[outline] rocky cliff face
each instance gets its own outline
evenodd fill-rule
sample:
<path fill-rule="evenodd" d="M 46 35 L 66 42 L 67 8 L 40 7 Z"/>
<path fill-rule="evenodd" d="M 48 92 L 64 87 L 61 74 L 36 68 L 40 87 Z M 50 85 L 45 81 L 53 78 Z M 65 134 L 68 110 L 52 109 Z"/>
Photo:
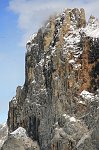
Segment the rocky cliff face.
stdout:
<path fill-rule="evenodd" d="M 37 141 L 40 147 L 40 150 L 92 150 L 98 150 L 99 148 L 99 90 L 98 92 L 99 86 L 99 24 L 98 20 L 91 16 L 87 24 L 86 22 L 84 9 L 69 9 L 65 10 L 62 14 L 55 16 L 51 16 L 47 24 L 39 30 L 37 34 L 33 35 L 26 45 L 27 52 L 25 58 L 25 82 L 23 87 L 19 86 L 16 91 L 16 95 L 9 104 L 8 122 L 9 132 L 11 132 L 21 126 L 21 127 L 25 128 L 28 134 L 32 139 Z"/>

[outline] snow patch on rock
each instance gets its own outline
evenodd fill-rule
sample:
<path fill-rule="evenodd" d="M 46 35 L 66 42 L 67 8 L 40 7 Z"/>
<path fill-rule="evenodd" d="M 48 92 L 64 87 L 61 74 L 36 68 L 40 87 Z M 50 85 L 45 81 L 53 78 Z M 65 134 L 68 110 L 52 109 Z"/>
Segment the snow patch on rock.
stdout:
<path fill-rule="evenodd" d="M 84 105 L 85 105 L 87 104 L 83 101 L 79 101 L 78 103 Z"/>
<path fill-rule="evenodd" d="M 95 17 L 91 18 L 90 18 L 87 25 L 83 30 L 87 36 L 94 38 L 99 38 L 99 20 L 94 18 Z"/>
<path fill-rule="evenodd" d="M 35 34 L 32 34 L 27 42 L 27 44 L 32 42 L 32 41 L 37 35 L 37 33 L 33 33 Z"/>
<path fill-rule="evenodd" d="M 27 137 L 26 130 L 24 128 L 20 127 L 11 133 L 9 134 L 12 135 L 16 138 L 18 139 L 19 138 L 26 138 Z"/>
<path fill-rule="evenodd" d="M 80 95 L 80 96 L 86 100 L 92 100 L 94 98 L 94 94 L 89 92 L 85 90 L 83 90 Z"/>
<path fill-rule="evenodd" d="M 63 117 L 65 117 L 65 119 L 69 119 L 70 122 L 76 122 L 77 121 L 75 117 L 72 116 L 72 117 L 66 114 L 63 114 Z"/>

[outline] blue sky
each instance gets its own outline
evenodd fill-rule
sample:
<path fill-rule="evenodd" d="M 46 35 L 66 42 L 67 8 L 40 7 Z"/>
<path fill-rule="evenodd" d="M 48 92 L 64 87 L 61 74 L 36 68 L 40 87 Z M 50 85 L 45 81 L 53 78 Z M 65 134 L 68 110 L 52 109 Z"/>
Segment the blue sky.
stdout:
<path fill-rule="evenodd" d="M 9 4 L 7 0 L 0 0 L 0 123 L 5 121 L 7 117 L 8 105 L 8 103 L 15 94 L 16 88 L 17 85 L 22 84 L 23 84 L 24 78 L 24 58 L 25 48 L 19 46 L 19 42 L 21 39 L 22 33 L 19 28 L 18 29 L 17 22 L 18 16 L 16 15 L 12 12 L 8 10 L 8 6 Z"/>
<path fill-rule="evenodd" d="M 25 54 L 26 50 L 25 49 L 25 45 L 26 41 L 32 33 L 36 32 L 39 27 L 41 27 L 44 22 L 48 17 L 51 13 L 59 11 L 64 10 L 64 8 L 72 8 L 76 7 L 81 8 L 83 7 L 86 10 L 87 18 L 92 14 L 97 17 L 99 17 L 99 0 L 0 0 L 0 123 L 5 122 L 7 118 L 8 104 L 14 95 L 15 97 L 16 87 L 19 85 L 23 85 L 24 81 L 24 72 L 25 72 L 24 68 L 25 58 Z"/>

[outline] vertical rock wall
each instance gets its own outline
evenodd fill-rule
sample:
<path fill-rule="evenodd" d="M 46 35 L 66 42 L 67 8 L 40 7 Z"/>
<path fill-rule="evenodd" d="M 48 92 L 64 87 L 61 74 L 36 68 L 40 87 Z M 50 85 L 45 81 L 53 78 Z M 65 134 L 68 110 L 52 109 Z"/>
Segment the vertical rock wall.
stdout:
<path fill-rule="evenodd" d="M 18 87 L 16 91 L 16 97 L 9 103 L 8 124 L 10 133 L 20 126 L 24 127 L 27 131 L 28 135 L 34 140 L 38 142 L 41 150 L 70 150 L 77 149 L 77 144 L 82 137 L 89 139 L 90 135 L 86 137 L 84 133 L 89 133 L 88 127 L 88 123 L 84 117 L 82 116 L 87 114 L 90 110 L 91 104 L 87 105 L 87 102 L 81 100 L 80 94 L 83 90 L 87 90 L 91 92 L 97 91 L 95 90 L 99 88 L 99 65 L 98 44 L 98 39 L 93 42 L 91 38 L 85 35 L 86 34 L 79 29 L 86 27 L 85 13 L 83 9 L 68 9 L 57 17 L 51 17 L 48 24 L 44 27 L 40 29 L 35 37 L 29 41 L 28 41 L 26 46 L 27 50 L 25 60 L 25 83 L 23 87 Z M 91 144 L 91 139 L 88 146 L 91 146 L 92 150 L 95 149 Z"/>

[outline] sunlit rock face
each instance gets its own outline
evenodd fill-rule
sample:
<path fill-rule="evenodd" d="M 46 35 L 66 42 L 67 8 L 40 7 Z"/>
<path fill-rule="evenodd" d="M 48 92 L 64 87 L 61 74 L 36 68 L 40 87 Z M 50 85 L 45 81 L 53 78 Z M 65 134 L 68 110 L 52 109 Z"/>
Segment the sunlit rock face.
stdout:
<path fill-rule="evenodd" d="M 16 91 L 16 95 L 9 104 L 8 122 L 9 132 L 16 130 L 20 126 L 26 129 L 27 133 L 31 139 L 37 141 L 41 150 L 95 150 L 99 150 L 99 137 L 98 139 L 99 132 L 98 128 L 99 118 L 99 56 L 99 21 L 95 17 L 91 16 L 88 22 L 86 22 L 84 9 L 76 9 L 66 9 L 65 11 L 58 15 L 50 17 L 49 21 L 40 29 L 37 34 L 33 34 L 28 42 L 27 41 L 26 48 L 27 50 L 25 58 L 25 82 L 23 86 L 24 87 L 18 86 Z"/>

